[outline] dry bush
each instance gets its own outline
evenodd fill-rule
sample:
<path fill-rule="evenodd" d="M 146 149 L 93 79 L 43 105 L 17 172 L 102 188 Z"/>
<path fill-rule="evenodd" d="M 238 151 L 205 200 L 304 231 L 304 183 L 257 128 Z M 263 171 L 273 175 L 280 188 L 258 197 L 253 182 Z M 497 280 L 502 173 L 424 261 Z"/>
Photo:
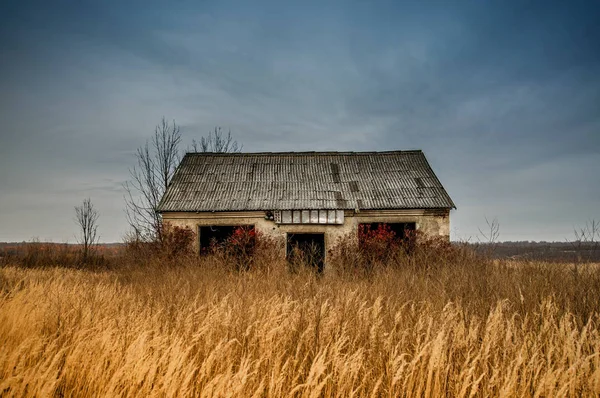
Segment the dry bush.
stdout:
<path fill-rule="evenodd" d="M 130 269 L 150 266 L 161 268 L 171 268 L 181 266 L 197 267 L 203 269 L 216 269 L 226 272 L 254 271 L 267 272 L 284 264 L 284 249 L 278 241 L 253 229 L 241 227 L 235 230 L 231 237 L 222 243 L 214 243 L 199 256 L 195 254 L 194 245 L 196 235 L 192 229 L 176 226 L 164 225 L 161 233 L 162 241 L 146 242 L 133 238 L 127 239 L 121 260 L 120 268 Z"/>
<path fill-rule="evenodd" d="M 80 245 L 61 243 L 40 242 L 35 239 L 30 242 L 19 244 L 0 251 L 0 266 L 14 265 L 26 268 L 67 267 L 65 268 L 91 269 L 106 268 L 110 265 L 110 261 L 103 253 L 91 252 L 84 256 Z"/>
<path fill-rule="evenodd" d="M 164 264 L 177 264 L 184 260 L 189 260 L 193 255 L 193 242 L 196 236 L 191 228 L 187 227 L 172 226 L 168 224 L 163 224 L 161 228 L 159 235 L 161 239 L 153 241 L 146 241 L 139 239 L 139 235 L 134 235 L 126 237 L 123 259 L 127 265 L 143 265 L 149 262 L 158 261 Z"/>
<path fill-rule="evenodd" d="M 423 234 L 419 231 L 409 231 L 405 237 L 397 237 L 384 223 L 376 229 L 360 229 L 358 234 L 348 234 L 338 239 L 334 247 L 328 254 L 328 260 L 339 273 L 361 277 L 382 269 L 393 268 L 405 268 L 431 271 L 448 264 L 461 264 L 465 263 L 471 266 L 475 263 L 480 264 L 485 264 L 489 262 L 485 257 L 476 255 L 474 251 L 463 245 L 451 244 L 446 237 L 433 237 Z"/>
<path fill-rule="evenodd" d="M 600 392 L 599 314 L 600 274 L 597 267 L 572 267 L 537 263 L 521 264 L 467 260 L 462 253 L 431 266 L 414 263 L 416 257 L 397 257 L 408 261 L 376 269 L 367 278 L 327 273 L 320 277 L 304 270 L 290 274 L 283 263 L 273 266 L 258 264 L 248 272 L 232 272 L 233 268 L 219 265 L 217 256 L 182 259 L 177 266 L 156 258 L 148 264 L 98 272 L 58 268 L 25 269 L 5 266 L 0 272 L 0 396 L 315 396 L 332 397 L 361 396 L 417 397 L 516 396 L 598 396 Z"/>
<path fill-rule="evenodd" d="M 233 232 L 231 236 L 222 243 L 213 243 L 203 255 L 201 259 L 204 263 L 208 263 L 215 267 L 230 271 L 252 271 L 268 272 L 274 268 L 283 264 L 284 258 L 284 248 L 281 243 L 272 237 L 268 236 L 253 228 L 245 227 L 238 227 Z"/>
<path fill-rule="evenodd" d="M 169 259 L 192 256 L 193 252 L 193 242 L 195 235 L 192 229 L 188 227 L 180 227 L 178 226 L 162 225 L 161 240 L 155 244 L 155 250 L 159 255 Z"/>

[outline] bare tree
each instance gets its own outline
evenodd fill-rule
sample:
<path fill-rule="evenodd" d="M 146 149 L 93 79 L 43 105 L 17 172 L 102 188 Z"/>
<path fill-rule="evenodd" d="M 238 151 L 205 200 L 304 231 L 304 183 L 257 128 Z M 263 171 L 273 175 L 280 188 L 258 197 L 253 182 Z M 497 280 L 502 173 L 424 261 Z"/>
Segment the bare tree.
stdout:
<path fill-rule="evenodd" d="M 77 241 L 83 246 L 82 249 L 83 260 L 86 261 L 91 253 L 92 249 L 98 242 L 99 237 L 97 233 L 97 221 L 99 217 L 99 214 L 93 205 L 90 198 L 88 198 L 83 200 L 82 206 L 75 206 L 75 212 L 76 214 L 75 221 L 79 227 L 80 234 Z"/>
<path fill-rule="evenodd" d="M 585 226 L 578 229 L 574 229 L 575 242 L 589 243 L 593 245 L 594 244 L 600 242 L 600 223 L 594 219 L 586 222 Z"/>
<path fill-rule="evenodd" d="M 485 218 L 487 228 L 485 232 L 480 228 L 478 226 L 479 235 L 477 239 L 480 245 L 484 247 L 483 253 L 489 256 L 493 255 L 496 250 L 498 243 L 498 239 L 500 235 L 500 224 L 495 216 L 491 221 L 486 217 Z"/>
<path fill-rule="evenodd" d="M 196 140 L 192 140 L 191 152 L 202 152 L 229 153 L 238 153 L 242 151 L 242 145 L 238 144 L 238 142 L 232 138 L 230 129 L 226 136 L 220 127 L 215 127 L 214 130 L 209 132 L 207 137 L 201 137 L 199 144 Z"/>
<path fill-rule="evenodd" d="M 160 123 L 156 126 L 153 138 L 138 149 L 136 154 L 137 164 L 130 171 L 131 180 L 124 184 L 127 220 L 132 228 L 136 239 L 146 241 L 161 240 L 162 222 L 161 216 L 157 212 L 158 205 L 167 188 L 170 181 L 180 160 L 179 147 L 181 139 L 180 129 L 174 120 L 170 123 L 163 117 Z"/>
<path fill-rule="evenodd" d="M 576 254 L 578 263 L 582 261 L 582 256 L 585 252 L 587 254 L 586 259 L 591 260 L 600 248 L 600 222 L 593 219 L 587 221 L 584 227 L 574 228 L 574 235 L 575 239 L 571 243 L 572 246 Z"/>
<path fill-rule="evenodd" d="M 160 123 L 155 127 L 154 136 L 137 150 L 136 157 L 137 163 L 130 171 L 130 181 L 124 183 L 126 208 L 126 216 L 136 240 L 147 241 L 162 241 L 162 216 L 157 212 L 158 206 L 181 159 L 179 147 L 182 138 L 179 127 L 174 120 L 170 122 L 163 117 Z M 193 139 L 191 150 L 195 152 L 240 152 L 242 148 L 232 137 L 230 132 L 225 136 L 220 127 L 215 127 L 214 131 L 209 132 L 208 137 L 201 137 L 200 144 Z"/>
<path fill-rule="evenodd" d="M 490 221 L 486 216 L 485 219 L 487 225 L 488 231 L 484 232 L 478 227 L 479 232 L 482 238 L 481 240 L 478 236 L 478 240 L 481 242 L 491 244 L 497 243 L 500 233 L 499 234 L 500 226 L 497 217 Z"/>

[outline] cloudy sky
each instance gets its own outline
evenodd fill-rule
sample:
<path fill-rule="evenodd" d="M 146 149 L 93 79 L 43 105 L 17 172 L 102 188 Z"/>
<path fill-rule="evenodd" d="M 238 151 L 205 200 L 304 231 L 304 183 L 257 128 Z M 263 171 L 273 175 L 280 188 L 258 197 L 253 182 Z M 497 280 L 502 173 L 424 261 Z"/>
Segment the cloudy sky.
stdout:
<path fill-rule="evenodd" d="M 564 240 L 573 236 L 573 228 L 600 216 L 600 16 L 597 2 L 511 1 L 428 2 L 302 1 L 207 1 L 137 2 L 115 1 L 40 2 L 14 1 L 0 5 L 0 241 L 19 241 L 34 238 L 58 242 L 75 241 L 74 206 L 89 196 L 100 212 L 99 231 L 103 242 L 120 241 L 127 230 L 122 185 L 135 161 L 135 150 L 149 137 L 162 115 L 180 124 L 186 144 L 218 125 L 230 130 L 246 151 L 369 150 L 422 149 L 458 207 L 451 215 L 452 238 L 474 240 L 487 219 L 498 217 L 501 240 Z"/>

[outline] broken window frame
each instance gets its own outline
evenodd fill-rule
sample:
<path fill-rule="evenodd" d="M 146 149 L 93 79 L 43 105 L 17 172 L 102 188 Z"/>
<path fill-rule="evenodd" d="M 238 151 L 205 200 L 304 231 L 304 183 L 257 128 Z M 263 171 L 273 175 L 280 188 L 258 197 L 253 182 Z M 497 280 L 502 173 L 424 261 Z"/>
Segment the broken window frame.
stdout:
<path fill-rule="evenodd" d="M 369 230 L 373 231 L 378 229 L 380 225 L 385 225 L 389 226 L 391 231 L 395 233 L 395 238 L 405 243 L 409 240 L 410 236 L 407 236 L 407 232 L 416 231 L 417 227 L 417 223 L 414 221 L 406 221 L 404 222 L 364 222 L 358 224 L 358 231 L 361 231 L 364 226 L 369 226 Z M 359 235 L 359 245 L 363 244 L 360 239 L 360 232 Z M 401 228 L 398 226 L 402 226 Z"/>
<path fill-rule="evenodd" d="M 250 230 L 256 230 L 255 224 L 220 224 L 216 225 L 198 225 L 197 234 L 198 232 L 198 251 L 200 255 L 205 255 L 210 253 L 210 250 L 213 245 L 214 241 L 216 245 L 221 245 L 227 241 L 233 234 L 237 228 L 247 228 Z M 203 245 L 203 231 L 201 230 L 207 228 L 217 228 L 215 229 L 224 228 L 231 229 L 226 235 L 226 237 L 222 237 L 213 241 L 214 238 L 209 239 L 208 244 Z M 206 239 L 204 241 L 206 244 Z"/>

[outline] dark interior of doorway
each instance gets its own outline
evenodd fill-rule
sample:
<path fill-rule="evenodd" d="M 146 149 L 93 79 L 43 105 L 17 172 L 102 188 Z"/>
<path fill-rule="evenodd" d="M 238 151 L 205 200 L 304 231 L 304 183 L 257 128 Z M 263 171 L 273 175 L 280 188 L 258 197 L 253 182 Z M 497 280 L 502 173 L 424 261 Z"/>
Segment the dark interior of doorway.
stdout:
<path fill-rule="evenodd" d="M 287 246 L 286 250 L 288 262 L 289 261 L 293 263 L 300 262 L 313 267 L 320 273 L 323 272 L 325 255 L 325 248 L 324 233 L 298 233 L 296 234 L 288 234 L 287 239 Z"/>

